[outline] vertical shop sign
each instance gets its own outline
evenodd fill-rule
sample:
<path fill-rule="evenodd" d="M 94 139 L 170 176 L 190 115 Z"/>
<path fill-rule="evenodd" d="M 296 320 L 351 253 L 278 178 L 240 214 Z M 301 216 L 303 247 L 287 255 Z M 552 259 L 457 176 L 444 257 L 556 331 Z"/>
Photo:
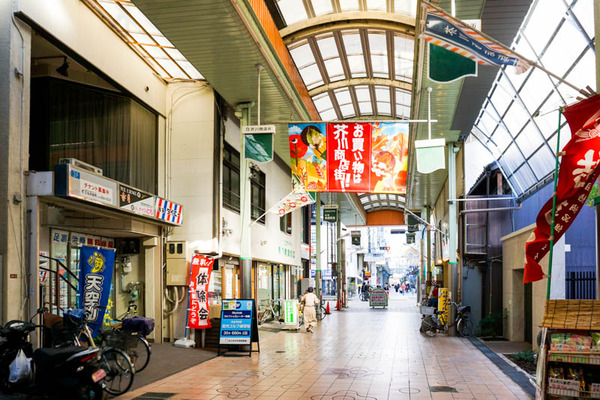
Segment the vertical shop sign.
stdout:
<path fill-rule="evenodd" d="M 449 290 L 446 288 L 440 288 L 438 291 L 438 303 L 439 311 L 441 312 L 440 316 L 440 320 L 444 325 L 448 324 L 450 307 Z"/>
<path fill-rule="evenodd" d="M 205 256 L 196 254 L 192 259 L 189 285 L 190 291 L 190 300 L 188 322 L 189 328 L 196 329 L 200 329 L 211 328 L 209 317 L 208 288 L 213 267 L 214 260 Z"/>
<path fill-rule="evenodd" d="M 327 125 L 328 158 L 328 191 L 333 192 L 368 192 L 370 187 L 371 140 L 371 124 L 363 123 L 337 123 Z"/>
<path fill-rule="evenodd" d="M 95 247 L 82 246 L 80 249 L 79 305 L 85 312 L 94 337 L 98 335 L 108 303 L 114 266 L 115 253 L 115 249 L 103 249 Z"/>

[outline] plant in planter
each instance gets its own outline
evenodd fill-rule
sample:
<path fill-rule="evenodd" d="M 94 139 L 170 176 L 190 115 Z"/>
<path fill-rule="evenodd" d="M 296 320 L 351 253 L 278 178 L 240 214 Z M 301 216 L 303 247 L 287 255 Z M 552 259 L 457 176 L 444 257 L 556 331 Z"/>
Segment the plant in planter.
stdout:
<path fill-rule="evenodd" d="M 481 336 L 486 337 L 490 337 L 494 338 L 501 337 L 503 333 L 503 329 L 504 321 L 507 316 L 506 311 L 497 312 L 491 313 L 486 317 L 482 318 L 479 323 L 481 330 Z"/>

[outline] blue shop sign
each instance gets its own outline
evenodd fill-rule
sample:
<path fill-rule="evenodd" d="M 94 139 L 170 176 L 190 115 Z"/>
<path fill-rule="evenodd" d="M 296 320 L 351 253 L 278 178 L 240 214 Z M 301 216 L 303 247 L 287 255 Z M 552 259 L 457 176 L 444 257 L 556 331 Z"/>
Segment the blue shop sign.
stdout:
<path fill-rule="evenodd" d="M 251 345 L 252 331 L 253 300 L 222 300 L 221 323 L 219 344 L 227 345 Z"/>

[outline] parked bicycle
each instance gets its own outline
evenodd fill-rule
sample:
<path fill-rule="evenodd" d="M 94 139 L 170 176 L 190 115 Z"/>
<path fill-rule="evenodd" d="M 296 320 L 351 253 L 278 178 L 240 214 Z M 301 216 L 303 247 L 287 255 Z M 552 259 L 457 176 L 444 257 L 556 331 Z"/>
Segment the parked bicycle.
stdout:
<path fill-rule="evenodd" d="M 102 345 L 100 348 L 99 366 L 107 373 L 103 380 L 103 390 L 112 395 L 118 396 L 128 391 L 132 385 L 135 373 L 135 368 L 128 354 L 122 350 L 114 347 Z M 69 346 L 78 346 L 95 347 L 96 342 L 92 336 L 92 332 L 87 323 L 86 317 L 82 309 L 78 309 L 65 311 L 62 321 L 54 324 L 51 328 L 53 340 L 53 346 L 63 348 Z"/>
<path fill-rule="evenodd" d="M 278 300 L 274 300 L 268 299 L 263 301 L 265 306 L 262 312 L 259 312 L 258 319 L 258 323 L 259 325 L 271 320 L 276 320 L 282 323 L 284 322 L 283 318 L 280 314 L 281 307 Z"/>
<path fill-rule="evenodd" d="M 154 327 L 154 320 L 150 319 L 137 318 L 137 305 L 130 302 L 127 312 L 122 315 L 115 320 L 110 321 L 111 330 L 101 332 L 102 346 L 114 347 L 125 351 L 129 356 L 135 367 L 135 372 L 138 373 L 145 369 L 149 363 L 151 355 L 151 345 L 145 337 L 151 333 Z"/>
<path fill-rule="evenodd" d="M 317 321 L 321 321 L 327 316 L 326 309 L 326 305 L 324 302 L 322 297 L 321 296 L 320 300 L 316 313 Z"/>
<path fill-rule="evenodd" d="M 445 319 L 443 311 L 436 311 L 430 307 L 426 307 L 432 314 L 424 314 L 421 325 L 422 332 L 431 337 L 435 336 L 441 332 L 447 332 L 451 327 L 456 326 L 459 334 L 464 337 L 472 336 L 474 330 L 472 321 L 470 319 L 471 306 L 463 306 L 454 302 L 450 302 L 450 307 L 456 307 L 456 315 L 452 324 L 448 324 Z"/>

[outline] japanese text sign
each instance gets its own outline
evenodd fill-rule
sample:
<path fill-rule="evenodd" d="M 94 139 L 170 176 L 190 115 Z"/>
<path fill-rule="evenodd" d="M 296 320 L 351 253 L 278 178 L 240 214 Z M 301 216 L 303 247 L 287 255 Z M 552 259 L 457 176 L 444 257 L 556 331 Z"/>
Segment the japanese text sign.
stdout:
<path fill-rule="evenodd" d="M 188 316 L 188 327 L 194 329 L 203 329 L 211 327 L 209 319 L 208 289 L 214 262 L 214 260 L 205 256 L 196 254 L 192 259 L 189 286 L 190 290 L 189 294 L 190 298 Z"/>
<path fill-rule="evenodd" d="M 334 192 L 388 193 L 406 194 L 406 179 L 408 147 L 408 124 L 403 122 L 350 123 L 344 122 L 332 122 L 334 123 L 304 124 L 289 124 L 289 142 L 292 171 L 309 191 Z"/>
<path fill-rule="evenodd" d="M 370 188 L 370 175 L 369 168 L 371 156 L 371 124 L 357 123 L 336 123 L 327 125 L 328 161 L 327 165 L 328 179 L 328 190 L 331 192 L 369 192 Z"/>
<path fill-rule="evenodd" d="M 79 307 L 85 311 L 92 332 L 92 336 L 97 336 L 101 327 L 106 308 L 108 303 L 114 265 L 115 253 L 115 249 L 103 249 L 95 247 L 81 246 L 80 251 L 79 302 Z"/>
<path fill-rule="evenodd" d="M 223 300 L 222 303 L 220 336 L 219 344 L 233 344 L 237 345 L 244 344 L 251 344 L 252 336 L 253 300 Z"/>

